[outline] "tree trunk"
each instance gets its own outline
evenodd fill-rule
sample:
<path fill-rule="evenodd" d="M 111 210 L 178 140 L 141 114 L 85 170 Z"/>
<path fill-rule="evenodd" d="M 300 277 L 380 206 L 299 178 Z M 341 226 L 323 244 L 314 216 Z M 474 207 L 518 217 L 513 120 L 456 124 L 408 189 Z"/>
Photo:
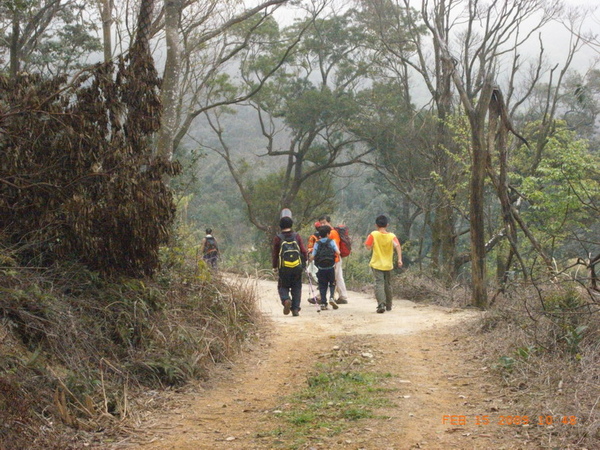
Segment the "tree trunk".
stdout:
<path fill-rule="evenodd" d="M 455 279 L 456 275 L 454 261 L 456 250 L 456 236 L 454 223 L 455 221 L 453 208 L 448 199 L 446 199 L 445 203 L 440 209 L 442 216 L 442 231 L 440 235 L 441 239 L 441 250 L 443 273 L 446 282 L 450 282 Z"/>
<path fill-rule="evenodd" d="M 102 23 L 103 35 L 103 42 L 104 62 L 109 62 L 112 58 L 112 20 L 113 4 L 113 0 L 100 0 L 100 11 Z"/>
<path fill-rule="evenodd" d="M 161 90 L 161 102 L 163 109 L 161 126 L 157 140 L 157 157 L 167 160 L 171 160 L 173 155 L 174 150 L 173 146 L 178 120 L 177 110 L 178 102 L 178 88 L 181 69 L 181 52 L 179 40 L 179 22 L 181 11 L 183 5 L 182 0 L 165 0 L 165 31 L 167 55 Z"/>
<path fill-rule="evenodd" d="M 10 45 L 10 76 L 14 81 L 19 71 L 19 50 L 20 28 L 20 19 L 19 12 L 15 10 L 13 14 L 12 29 L 12 35 Z"/>
<path fill-rule="evenodd" d="M 482 131 L 483 125 L 480 117 L 473 117 L 472 120 L 472 158 L 473 158 L 470 183 L 470 230 L 471 252 L 472 278 L 472 304 L 477 307 L 482 308 L 486 308 L 488 303 L 487 293 L 486 270 L 485 234 L 484 223 L 484 192 L 485 170 L 487 158 L 486 151 L 483 141 Z"/>
<path fill-rule="evenodd" d="M 447 153 L 454 148 L 448 127 L 447 121 L 453 110 L 452 76 L 455 68 L 452 62 L 442 56 L 442 50 L 438 41 L 434 40 L 436 67 L 436 89 L 434 93 L 437 109 L 438 120 L 436 142 L 436 157 L 438 166 L 437 170 L 442 179 L 446 192 L 451 192 L 456 182 L 452 159 Z M 441 278 L 450 283 L 456 276 L 454 261 L 456 252 L 456 236 L 454 212 L 452 200 L 443 192 L 439 194 L 436 212 L 437 237 L 439 241 L 438 271 Z M 438 13 L 436 17 L 436 25 L 445 40 L 449 37 L 446 34 L 448 27 L 449 11 L 444 2 L 440 2 Z"/>

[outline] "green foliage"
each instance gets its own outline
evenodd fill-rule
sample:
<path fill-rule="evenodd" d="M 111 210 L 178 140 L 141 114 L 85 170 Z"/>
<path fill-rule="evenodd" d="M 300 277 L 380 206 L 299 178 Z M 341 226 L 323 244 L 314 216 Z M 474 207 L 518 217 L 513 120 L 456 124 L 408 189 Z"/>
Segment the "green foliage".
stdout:
<path fill-rule="evenodd" d="M 335 94 L 327 87 L 318 90 L 312 87 L 288 99 L 284 113 L 286 123 L 297 133 L 301 135 L 311 131 L 328 125 L 333 121 L 343 120 L 350 117 L 356 113 L 357 108 L 351 97 L 347 95 L 340 96 Z"/>
<path fill-rule="evenodd" d="M 514 177 L 520 191 L 527 200 L 529 206 L 523 213 L 523 217 L 537 229 L 537 233 L 547 241 L 553 239 L 563 239 L 574 231 L 585 229 L 593 223 L 589 206 L 600 199 L 600 180 L 598 176 L 599 159 L 590 152 L 585 141 L 576 139 L 575 133 L 559 125 L 546 144 L 543 157 L 536 166 L 533 173 Z M 527 173 L 526 169 L 534 164 L 535 155 L 527 152 L 526 148 L 522 147 L 515 160 L 521 173 Z M 535 123 L 529 126 L 534 129 Z"/>
<path fill-rule="evenodd" d="M 323 210 L 329 210 L 334 195 L 332 178 L 335 168 L 352 164 L 360 153 L 368 153 L 369 149 L 362 148 L 348 131 L 360 106 L 355 99 L 356 86 L 365 74 L 364 65 L 356 64 L 360 58 L 361 29 L 354 24 L 350 14 L 301 21 L 281 30 L 280 45 L 255 46 L 254 42 L 245 49 L 241 69 L 244 83 L 243 90 L 256 87 L 255 80 L 263 78 L 276 64 L 280 64 L 279 70 L 263 84 L 261 89 L 249 102 L 256 112 L 262 128 L 258 132 L 265 137 L 263 155 L 269 157 L 259 159 L 245 155 L 233 158 L 233 145 L 221 141 L 224 150 L 220 154 L 226 160 L 245 201 L 252 223 L 266 234 L 268 242 L 277 228 L 276 222 L 280 208 L 289 207 L 294 211 L 295 229 L 300 229 Z M 267 21 L 257 26 L 259 34 L 264 33 L 270 43 L 279 30 Z M 282 51 L 289 51 L 286 58 L 282 59 Z M 219 120 L 219 112 L 215 111 L 214 120 Z M 298 42 L 294 47 L 288 47 L 289 42 Z M 281 144 L 282 135 L 288 141 Z"/>
<path fill-rule="evenodd" d="M 569 74 L 564 85 L 563 95 L 561 99 L 566 104 L 564 118 L 568 128 L 574 130 L 580 136 L 589 139 L 592 148 L 597 147 L 598 138 L 597 133 L 596 120 L 599 110 L 598 106 L 600 102 L 600 71 L 597 69 L 589 69 L 584 75 L 576 72 Z"/>
<path fill-rule="evenodd" d="M 585 325 L 580 325 L 576 327 L 568 327 L 566 334 L 564 335 L 564 339 L 567 345 L 567 349 L 570 353 L 574 354 L 578 354 L 580 345 L 583 340 L 585 336 L 585 332 L 589 327 Z"/>
<path fill-rule="evenodd" d="M 21 70 L 30 73 L 39 73 L 46 77 L 70 73 L 85 66 L 90 55 L 102 50 L 101 42 L 97 34 L 99 22 L 93 12 L 96 5 L 86 0 L 55 3 L 36 0 L 17 1 L 13 0 L 4 0 L 0 6 L 0 61 L 9 61 L 9 52 L 15 52 Z M 15 48 L 10 48 L 15 20 L 19 27 L 19 45 Z"/>
<path fill-rule="evenodd" d="M 554 289 L 544 296 L 544 302 L 546 310 L 552 312 L 576 311 L 587 304 L 579 292 L 574 287 L 569 287 L 565 289 Z"/>
<path fill-rule="evenodd" d="M 281 171 L 277 172 L 273 172 L 263 177 L 248 181 L 248 188 L 255 217 L 262 223 L 272 223 L 276 230 L 278 219 L 281 203 L 273 200 L 282 198 L 289 187 L 286 183 L 285 174 Z M 315 215 L 314 211 L 319 207 L 325 209 L 330 207 L 333 196 L 332 179 L 325 170 L 313 176 L 310 182 L 301 185 L 292 203 L 287 205 L 293 212 L 296 231 L 300 230 L 304 224 L 310 221 Z"/>
<path fill-rule="evenodd" d="M 495 368 L 507 373 L 511 373 L 516 367 L 520 363 L 527 361 L 530 357 L 533 354 L 537 351 L 536 347 L 530 346 L 522 346 L 524 347 L 519 347 L 514 350 L 513 356 L 507 356 L 503 355 L 498 358 L 498 362 L 495 364 Z"/>
<path fill-rule="evenodd" d="M 248 191 L 252 197 L 252 204 L 257 216 L 262 223 L 268 223 L 272 222 L 274 218 L 278 217 L 279 209 L 279 202 L 273 200 L 281 197 L 282 193 L 284 174 L 280 172 L 274 172 L 265 176 L 248 182 Z"/>
<path fill-rule="evenodd" d="M 386 51 L 380 52 L 379 56 L 384 60 L 389 50 L 396 55 L 408 55 L 415 51 L 415 36 L 424 35 L 428 32 L 426 26 L 420 22 L 420 12 L 412 8 L 406 8 L 396 2 L 388 0 L 380 0 L 376 2 L 361 2 L 361 8 L 357 13 L 358 21 L 363 25 L 370 45 L 376 47 L 382 46 Z M 385 62 L 380 62 L 385 68 Z"/>
<path fill-rule="evenodd" d="M 523 360 L 527 360 L 536 350 L 536 348 L 531 346 L 528 346 L 524 347 L 520 347 L 515 350 L 516 355 L 521 359 Z"/>
<path fill-rule="evenodd" d="M 506 356 L 501 356 L 498 360 L 497 366 L 496 367 L 501 369 L 509 373 L 513 370 L 516 363 L 516 359 L 512 357 Z"/>
<path fill-rule="evenodd" d="M 82 23 L 66 24 L 63 28 L 57 31 L 53 37 L 41 42 L 35 49 L 33 54 L 29 56 L 26 66 L 31 68 L 35 67 L 45 71 L 57 73 L 67 73 L 76 69 L 84 68 L 87 64 L 87 60 L 90 54 L 101 52 L 102 47 L 98 38 L 89 34 L 90 30 L 97 27 L 92 22 Z"/>

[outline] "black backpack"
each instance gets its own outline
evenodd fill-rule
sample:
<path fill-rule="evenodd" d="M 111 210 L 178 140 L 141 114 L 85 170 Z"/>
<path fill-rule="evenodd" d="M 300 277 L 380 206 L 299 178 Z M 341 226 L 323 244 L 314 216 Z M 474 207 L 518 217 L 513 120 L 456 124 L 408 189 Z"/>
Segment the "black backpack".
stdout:
<path fill-rule="evenodd" d="M 328 239 L 324 242 L 318 240 L 318 244 L 314 259 L 315 264 L 319 268 L 330 268 L 334 266 L 335 262 L 335 251 L 331 245 L 331 239 Z"/>
<path fill-rule="evenodd" d="M 296 239 L 296 235 L 295 233 L 287 237 L 282 234 L 278 235 L 281 240 L 279 255 L 279 269 L 292 270 L 302 269 L 302 263 L 300 247 Z"/>
<path fill-rule="evenodd" d="M 203 251 L 204 254 L 207 255 L 218 252 L 218 247 L 216 241 L 216 239 L 212 236 L 206 236 Z"/>

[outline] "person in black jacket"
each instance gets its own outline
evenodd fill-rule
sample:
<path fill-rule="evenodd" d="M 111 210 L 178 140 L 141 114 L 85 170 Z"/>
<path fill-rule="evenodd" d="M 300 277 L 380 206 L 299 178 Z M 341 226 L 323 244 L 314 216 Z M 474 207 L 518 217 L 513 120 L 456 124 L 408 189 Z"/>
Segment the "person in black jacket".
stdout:
<path fill-rule="evenodd" d="M 274 238 L 272 248 L 272 267 L 278 274 L 278 292 L 283 308 L 283 312 L 286 316 L 291 311 L 293 316 L 299 316 L 302 288 L 302 275 L 306 262 L 307 252 L 300 235 L 292 230 L 293 222 L 292 217 L 282 217 L 279 224 L 281 231 Z"/>

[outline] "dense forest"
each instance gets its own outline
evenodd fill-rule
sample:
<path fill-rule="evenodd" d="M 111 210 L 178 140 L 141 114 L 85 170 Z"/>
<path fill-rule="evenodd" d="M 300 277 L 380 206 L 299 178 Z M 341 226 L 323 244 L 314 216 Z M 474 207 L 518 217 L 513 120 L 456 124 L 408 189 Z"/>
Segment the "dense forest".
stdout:
<path fill-rule="evenodd" d="M 468 292 L 462 305 L 486 309 L 501 305 L 522 306 L 536 323 L 542 316 L 556 325 L 556 332 L 570 354 L 580 354 L 579 343 L 597 339 L 600 249 L 600 73 L 594 57 L 600 48 L 597 10 L 560 1 L 386 0 L 229 2 L 225 1 L 5 0 L 0 6 L 0 318 L 13 348 L 22 347 L 27 357 L 3 349 L 0 365 L 0 418 L 26 425 L 37 420 L 22 407 L 16 412 L 3 406 L 44 379 L 58 414 L 68 426 L 75 423 L 69 405 L 81 416 L 94 420 L 93 406 L 99 363 L 117 387 L 133 372 L 147 385 L 178 383 L 200 374 L 177 353 L 178 341 L 157 347 L 158 334 L 171 334 L 164 305 L 177 296 L 183 316 L 202 313 L 190 298 L 233 297 L 221 279 L 196 260 L 204 228 L 212 228 L 220 243 L 224 270 L 255 273 L 270 268 L 270 245 L 282 207 L 293 210 L 296 230 L 308 235 L 316 218 L 324 213 L 349 226 L 356 247 L 344 270 L 353 285 L 369 284 L 368 257 L 361 245 L 379 214 L 387 214 L 404 247 L 406 273 L 451 290 L 459 286 Z M 225 304 L 199 302 L 231 332 L 207 358 L 214 360 L 248 336 L 255 312 L 250 304 L 240 317 L 232 317 Z M 95 363 L 80 369 L 98 335 L 105 341 Z M 198 335 L 189 316 L 180 339 L 192 342 Z M 52 358 L 73 376 L 62 377 L 45 366 Z M 121 396 L 104 402 L 105 412 L 117 415 Z M 83 340 L 74 328 L 95 329 Z M 77 340 L 77 358 L 64 352 Z M 23 404 L 36 408 L 33 394 Z"/>

